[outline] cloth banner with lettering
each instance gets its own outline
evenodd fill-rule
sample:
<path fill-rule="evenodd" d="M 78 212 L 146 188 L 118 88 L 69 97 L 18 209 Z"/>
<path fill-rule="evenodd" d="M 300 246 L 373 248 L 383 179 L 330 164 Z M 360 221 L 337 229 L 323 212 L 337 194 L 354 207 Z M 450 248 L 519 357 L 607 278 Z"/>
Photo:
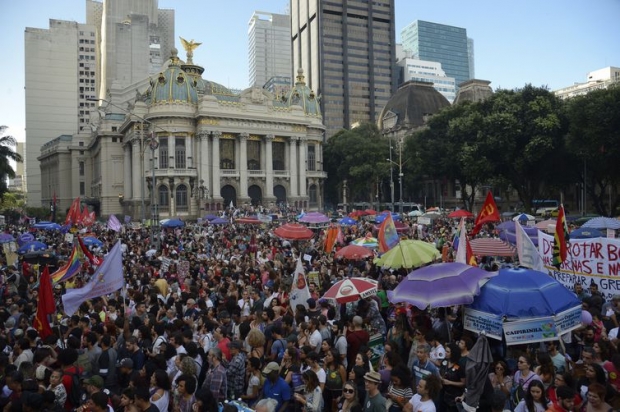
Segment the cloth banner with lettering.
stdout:
<path fill-rule="evenodd" d="M 620 294 L 620 240 L 607 238 L 572 239 L 568 247 L 568 256 L 558 269 L 552 265 L 552 258 L 554 237 L 543 233 L 539 232 L 539 240 L 538 249 L 546 268 L 554 278 L 572 291 L 575 283 L 580 283 L 586 287 L 593 283 L 597 284 L 599 290 L 608 302 L 615 295 Z"/>

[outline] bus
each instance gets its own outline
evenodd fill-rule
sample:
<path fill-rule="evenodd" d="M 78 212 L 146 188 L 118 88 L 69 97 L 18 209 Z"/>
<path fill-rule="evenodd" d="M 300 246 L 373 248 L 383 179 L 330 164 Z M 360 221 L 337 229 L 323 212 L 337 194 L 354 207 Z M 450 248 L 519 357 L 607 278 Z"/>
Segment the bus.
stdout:
<path fill-rule="evenodd" d="M 551 200 L 547 199 L 548 200 L 533 200 L 532 204 L 532 208 L 535 212 L 536 216 L 545 217 L 550 217 L 554 211 L 558 210 L 559 206 L 559 201 L 555 200 Z"/>

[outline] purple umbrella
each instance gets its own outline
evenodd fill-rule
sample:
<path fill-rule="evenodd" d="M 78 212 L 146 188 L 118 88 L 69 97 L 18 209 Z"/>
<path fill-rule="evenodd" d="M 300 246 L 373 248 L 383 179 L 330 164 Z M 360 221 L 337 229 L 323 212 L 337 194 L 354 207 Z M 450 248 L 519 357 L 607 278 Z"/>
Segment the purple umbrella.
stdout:
<path fill-rule="evenodd" d="M 17 241 L 18 245 L 21 246 L 26 243 L 32 241 L 36 240 L 35 239 L 33 235 L 29 233 L 24 233 L 20 235 L 19 234 Z"/>
<path fill-rule="evenodd" d="M 230 223 L 230 221 L 226 219 L 221 218 L 217 218 L 210 221 L 209 220 L 209 224 L 214 225 L 219 225 L 226 224 Z"/>
<path fill-rule="evenodd" d="M 402 302 L 412 304 L 421 309 L 429 307 L 444 307 L 472 303 L 475 297 L 479 292 L 482 281 L 497 275 L 497 272 L 488 272 L 473 266 L 455 262 L 433 264 L 413 271 L 392 291 L 388 291 L 388 299 L 393 303 Z"/>
<path fill-rule="evenodd" d="M 303 217 L 299 219 L 299 222 L 304 223 L 317 224 L 330 222 L 330 218 L 323 214 L 316 212 L 308 212 L 310 213 L 306 213 Z"/>
<path fill-rule="evenodd" d="M 5 243 L 7 243 L 15 241 L 15 239 L 11 234 L 5 233 L 1 233 L 0 236 L 0 244 Z"/>

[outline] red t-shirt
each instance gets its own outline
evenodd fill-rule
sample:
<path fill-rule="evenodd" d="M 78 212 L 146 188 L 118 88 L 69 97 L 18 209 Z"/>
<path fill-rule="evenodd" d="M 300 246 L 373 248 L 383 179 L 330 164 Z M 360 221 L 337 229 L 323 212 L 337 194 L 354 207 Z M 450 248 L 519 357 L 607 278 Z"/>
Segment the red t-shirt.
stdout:
<path fill-rule="evenodd" d="M 73 380 L 72 375 L 77 373 L 78 377 L 82 374 L 83 370 L 82 368 L 75 366 L 71 366 L 63 370 L 62 383 L 64 386 L 67 394 L 71 393 L 73 386 Z M 79 406 L 80 405 L 73 405 L 70 400 L 70 397 L 68 396 L 65 405 L 65 410 L 70 411 Z"/>

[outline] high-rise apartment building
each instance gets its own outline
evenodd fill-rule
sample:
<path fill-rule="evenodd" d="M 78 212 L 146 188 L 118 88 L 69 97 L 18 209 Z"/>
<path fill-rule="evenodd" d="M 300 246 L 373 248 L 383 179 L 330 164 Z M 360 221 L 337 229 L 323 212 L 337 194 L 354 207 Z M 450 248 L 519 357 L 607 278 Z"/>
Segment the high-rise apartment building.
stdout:
<path fill-rule="evenodd" d="M 394 6 L 394 0 L 381 0 L 377 1 L 359 0 L 291 0 L 291 24 L 293 55 L 293 71 L 303 68 L 309 87 L 320 95 L 323 118 L 328 138 L 342 128 L 348 128 L 359 122 L 375 122 L 390 97 L 396 90 Z"/>
<path fill-rule="evenodd" d="M 249 86 L 257 85 L 263 87 L 272 77 L 286 77 L 291 78 L 291 47 L 290 43 L 291 33 L 291 20 L 290 16 L 259 11 L 255 11 L 248 24 L 248 51 L 249 73 Z"/>
<path fill-rule="evenodd" d="M 41 176 L 39 161 L 41 147 L 46 143 L 62 135 L 90 132 L 89 119 L 91 109 L 97 104 L 86 99 L 100 97 L 108 97 L 110 89 L 120 89 L 145 78 L 150 74 L 156 73 L 167 59 L 174 44 L 174 10 L 159 10 L 157 0 L 86 0 L 86 24 L 69 21 L 50 19 L 49 29 L 25 28 L 25 67 L 26 147 L 25 151 L 27 198 L 29 206 L 46 206 L 48 199 L 42 199 Z M 79 166 L 65 165 L 70 168 Z"/>
<path fill-rule="evenodd" d="M 90 109 L 96 104 L 86 100 L 96 96 L 97 86 L 96 77 L 95 26 L 73 22 L 50 19 L 49 29 L 25 28 L 25 94 L 26 148 L 25 152 L 26 170 L 27 200 L 29 206 L 41 206 L 41 175 L 38 159 L 42 145 L 59 135 L 77 133 L 88 128 Z"/>
<path fill-rule="evenodd" d="M 401 38 L 404 50 L 411 51 L 413 58 L 440 63 L 447 76 L 455 78 L 457 87 L 461 83 L 474 77 L 473 56 L 473 40 L 468 39 L 466 29 L 457 27 L 419 20 L 415 20 L 401 31 Z"/>

